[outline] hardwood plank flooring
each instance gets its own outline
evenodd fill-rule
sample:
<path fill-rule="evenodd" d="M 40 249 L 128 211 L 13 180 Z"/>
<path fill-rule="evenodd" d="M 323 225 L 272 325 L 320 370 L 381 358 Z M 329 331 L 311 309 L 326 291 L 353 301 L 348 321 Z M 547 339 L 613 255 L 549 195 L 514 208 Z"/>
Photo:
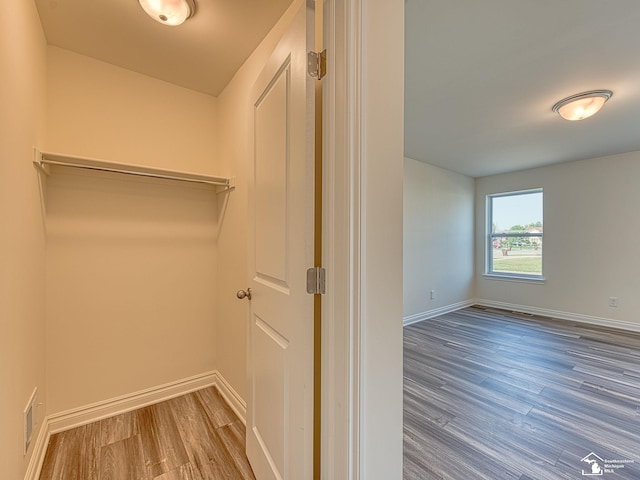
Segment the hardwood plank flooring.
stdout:
<path fill-rule="evenodd" d="M 582 459 L 591 454 L 597 455 L 602 479 L 640 479 L 640 334 L 481 307 L 472 307 L 404 327 L 404 480 L 557 480 L 589 478 L 582 473 L 592 473 L 591 465 Z"/>
<path fill-rule="evenodd" d="M 39 480 L 256 480 L 244 452 L 245 431 L 244 426 L 213 386 L 190 394 L 53 435 L 48 446 Z"/>

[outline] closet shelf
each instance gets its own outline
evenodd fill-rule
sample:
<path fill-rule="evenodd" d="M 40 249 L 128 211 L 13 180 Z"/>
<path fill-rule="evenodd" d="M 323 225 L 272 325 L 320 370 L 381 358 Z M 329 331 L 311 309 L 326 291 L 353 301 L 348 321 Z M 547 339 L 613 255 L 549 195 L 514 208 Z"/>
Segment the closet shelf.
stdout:
<path fill-rule="evenodd" d="M 50 174 L 49 166 L 61 166 L 118 173 L 196 183 L 208 184 L 219 187 L 225 187 L 221 191 L 227 191 L 234 187 L 232 179 L 187 172 L 176 171 L 150 167 L 112 162 L 98 159 L 86 158 L 61 154 L 36 151 L 36 157 L 33 163 L 38 170 L 46 175 Z"/>

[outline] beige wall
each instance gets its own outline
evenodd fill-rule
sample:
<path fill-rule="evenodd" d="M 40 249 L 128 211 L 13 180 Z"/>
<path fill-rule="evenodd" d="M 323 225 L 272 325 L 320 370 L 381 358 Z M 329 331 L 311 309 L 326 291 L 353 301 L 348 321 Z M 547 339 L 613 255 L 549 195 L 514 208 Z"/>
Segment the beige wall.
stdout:
<path fill-rule="evenodd" d="M 629 322 L 640 325 L 637 313 L 640 308 L 640 299 L 637 293 L 640 289 L 640 256 L 637 251 L 640 226 L 638 219 L 640 164 L 640 151 L 631 153 L 568 163 L 525 171 L 476 179 L 476 296 L 480 299 L 526 306 L 591 317 Z M 519 283 L 484 278 L 485 212 L 486 194 L 521 190 L 530 188 L 544 188 L 544 251 L 543 264 L 544 284 Z M 613 308 L 608 306 L 609 296 L 618 297 L 619 307 Z"/>
<path fill-rule="evenodd" d="M 459 303 L 472 300 L 474 296 L 474 179 L 469 177 L 405 157 L 404 166 L 404 274 L 403 314 L 405 319 Z M 435 289 L 435 299 L 430 298 L 430 291 Z"/>
<path fill-rule="evenodd" d="M 180 87 L 53 46 L 48 46 L 48 74 L 47 151 L 57 152 L 171 169 L 218 174 L 216 98 Z"/>
<path fill-rule="evenodd" d="M 48 340 L 53 413 L 217 368 L 242 397 L 246 398 L 246 339 L 247 303 L 236 300 L 235 291 L 247 286 L 247 191 L 249 90 L 300 3 L 290 8 L 217 99 L 175 86 L 54 47 L 49 47 L 49 101 L 47 150 L 119 161 L 235 177 L 237 189 L 211 198 L 207 190 L 171 186 L 166 183 L 107 175 L 83 174 L 63 168 L 49 183 L 48 273 L 50 325 Z M 109 223 L 101 223 L 95 215 L 97 211 Z M 165 355 L 170 340 L 178 342 Z M 179 310 L 187 303 L 191 310 Z M 122 366 L 130 365 L 123 376 Z"/>
<path fill-rule="evenodd" d="M 34 433 L 32 444 L 27 456 L 23 456 L 23 411 L 34 388 L 38 386 L 39 402 L 47 402 L 45 379 L 45 297 L 44 293 L 45 243 L 37 175 L 32 165 L 33 147 L 44 142 L 44 110 L 46 90 L 46 44 L 33 1 L 9 0 L 3 3 L 0 18 L 0 179 L 0 477 L 13 480 L 23 478 L 38 432 Z M 41 408 L 36 411 L 41 421 L 44 413 Z"/>
<path fill-rule="evenodd" d="M 212 188 L 175 182 L 59 168 L 48 182 L 47 215 L 47 374 L 50 396 L 48 413 L 56 413 L 216 369 L 215 295 L 218 283 L 216 273 L 217 197 Z M 216 149 L 217 108 L 216 99 L 54 47 L 49 47 L 47 123 L 48 141 L 44 150 L 173 169 L 217 174 Z"/>
<path fill-rule="evenodd" d="M 240 69 L 218 98 L 219 128 L 219 155 L 223 174 L 236 177 L 236 189 L 226 198 L 226 202 L 219 201 L 218 272 L 219 283 L 217 302 L 217 332 L 218 368 L 224 377 L 241 396 L 246 399 L 247 387 L 247 352 L 246 347 L 248 315 L 248 302 L 236 299 L 236 290 L 247 288 L 249 279 L 247 259 L 248 254 L 247 209 L 247 179 L 249 164 L 249 135 L 250 91 L 262 68 L 302 2 L 296 0 Z"/>

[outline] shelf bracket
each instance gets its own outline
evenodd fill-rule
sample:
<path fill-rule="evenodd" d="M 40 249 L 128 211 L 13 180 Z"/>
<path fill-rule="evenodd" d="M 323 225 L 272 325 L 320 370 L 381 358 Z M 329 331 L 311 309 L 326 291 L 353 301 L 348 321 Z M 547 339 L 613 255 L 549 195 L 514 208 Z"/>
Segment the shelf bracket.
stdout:
<path fill-rule="evenodd" d="M 43 158 L 42 153 L 39 149 L 34 147 L 34 157 L 33 164 L 36 169 L 41 173 L 47 176 L 51 175 L 50 167 L 42 162 Z"/>

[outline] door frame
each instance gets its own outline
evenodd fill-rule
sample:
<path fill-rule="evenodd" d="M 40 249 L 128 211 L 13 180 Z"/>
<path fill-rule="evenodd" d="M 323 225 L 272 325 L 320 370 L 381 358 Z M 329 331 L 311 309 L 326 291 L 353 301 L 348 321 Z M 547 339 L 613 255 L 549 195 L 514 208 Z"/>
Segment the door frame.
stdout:
<path fill-rule="evenodd" d="M 327 294 L 323 297 L 322 372 L 322 479 L 400 480 L 402 476 L 402 222 L 404 63 L 404 0 L 324 0 L 324 37 L 328 55 L 328 73 L 324 81 L 323 253 L 327 276 Z"/>

